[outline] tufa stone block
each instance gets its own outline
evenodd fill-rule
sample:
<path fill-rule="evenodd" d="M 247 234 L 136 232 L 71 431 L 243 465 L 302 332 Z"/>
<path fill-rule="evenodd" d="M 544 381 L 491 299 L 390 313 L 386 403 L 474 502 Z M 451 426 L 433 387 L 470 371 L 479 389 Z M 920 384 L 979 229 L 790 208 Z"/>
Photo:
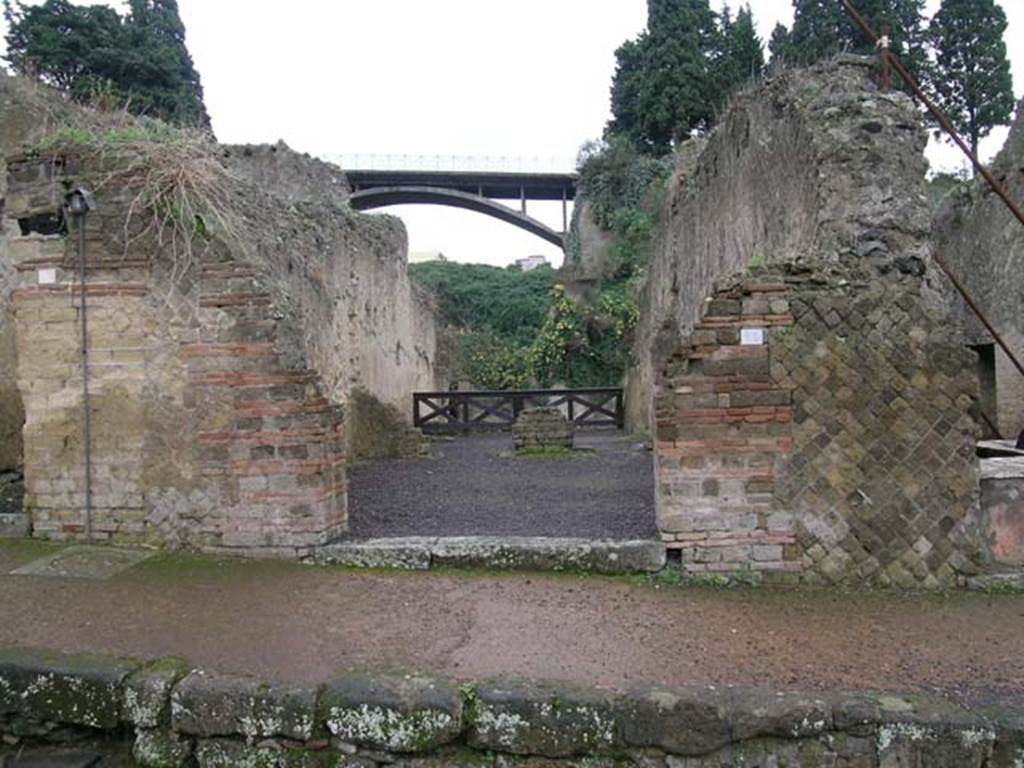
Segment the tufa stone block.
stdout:
<path fill-rule="evenodd" d="M 369 676 L 354 675 L 337 680 L 330 684 L 323 694 L 320 711 L 330 733 L 343 741 L 366 747 L 406 753 L 427 752 L 455 740 L 463 729 L 463 702 L 458 689 L 447 681 L 425 677 Z"/>

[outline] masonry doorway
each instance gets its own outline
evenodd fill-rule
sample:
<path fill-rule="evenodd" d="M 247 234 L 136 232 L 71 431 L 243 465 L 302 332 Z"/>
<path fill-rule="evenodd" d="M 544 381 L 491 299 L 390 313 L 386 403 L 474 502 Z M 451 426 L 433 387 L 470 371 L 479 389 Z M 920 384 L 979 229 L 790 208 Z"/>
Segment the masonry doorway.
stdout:
<path fill-rule="evenodd" d="M 654 510 L 653 459 L 648 442 L 623 430 L 624 403 L 622 389 L 487 392 L 460 391 L 417 393 L 414 397 L 414 421 L 430 438 L 430 458 L 391 459 L 353 464 L 349 473 L 349 535 L 355 540 L 428 536 L 564 537 L 597 540 L 657 539 Z M 522 414 L 537 413 L 540 408 L 573 434 L 572 449 L 523 450 Z"/>

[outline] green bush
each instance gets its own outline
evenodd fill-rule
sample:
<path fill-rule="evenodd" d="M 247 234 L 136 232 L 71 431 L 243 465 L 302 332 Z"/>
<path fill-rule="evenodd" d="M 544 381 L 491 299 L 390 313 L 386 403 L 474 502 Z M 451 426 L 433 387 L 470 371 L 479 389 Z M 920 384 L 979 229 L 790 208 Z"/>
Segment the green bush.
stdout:
<path fill-rule="evenodd" d="M 549 294 L 555 281 L 555 271 L 549 267 L 541 267 L 525 273 L 515 268 L 504 269 L 483 265 L 436 261 L 409 265 L 409 273 L 412 278 L 432 291 L 437 297 L 442 318 L 446 324 L 457 329 L 489 332 L 497 336 L 512 339 L 521 344 L 529 344 L 542 325 L 550 308 Z"/>

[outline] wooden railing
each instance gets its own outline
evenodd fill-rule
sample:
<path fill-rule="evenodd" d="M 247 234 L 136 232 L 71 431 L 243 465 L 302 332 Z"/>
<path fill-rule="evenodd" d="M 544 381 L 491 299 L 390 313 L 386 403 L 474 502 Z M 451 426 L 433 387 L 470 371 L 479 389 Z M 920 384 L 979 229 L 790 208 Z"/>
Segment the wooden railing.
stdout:
<path fill-rule="evenodd" d="M 479 391 L 462 391 L 456 390 L 413 393 L 414 426 L 425 431 L 449 432 L 500 429 L 514 424 L 520 412 L 527 408 L 543 406 L 560 408 L 567 417 L 579 426 L 614 426 L 621 429 L 624 425 L 624 394 L 622 388 L 590 388 L 586 389 Z"/>

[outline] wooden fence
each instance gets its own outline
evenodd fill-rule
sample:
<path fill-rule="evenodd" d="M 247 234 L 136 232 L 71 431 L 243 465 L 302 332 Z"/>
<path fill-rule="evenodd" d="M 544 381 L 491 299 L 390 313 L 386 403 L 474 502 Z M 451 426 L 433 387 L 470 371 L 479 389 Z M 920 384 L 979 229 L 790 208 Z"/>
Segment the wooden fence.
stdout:
<path fill-rule="evenodd" d="M 414 426 L 426 431 L 449 432 L 501 429 L 513 425 L 522 410 L 532 407 L 557 407 L 578 426 L 613 426 L 621 429 L 624 425 L 624 394 L 622 388 L 591 388 L 585 389 L 482 391 L 461 391 L 457 390 L 413 393 Z"/>

